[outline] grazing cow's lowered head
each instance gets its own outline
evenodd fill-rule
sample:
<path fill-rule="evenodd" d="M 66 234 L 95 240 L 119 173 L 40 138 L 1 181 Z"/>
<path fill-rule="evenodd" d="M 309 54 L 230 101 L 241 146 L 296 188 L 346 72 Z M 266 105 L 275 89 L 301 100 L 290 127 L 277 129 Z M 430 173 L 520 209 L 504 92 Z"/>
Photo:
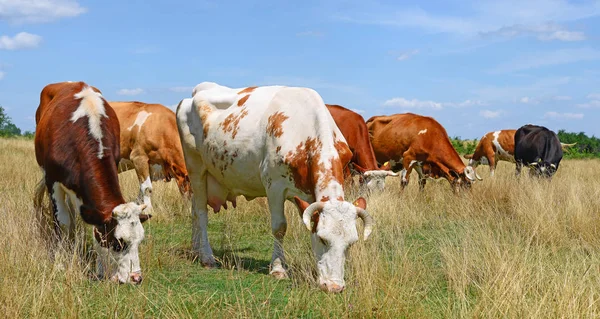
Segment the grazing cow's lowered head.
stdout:
<path fill-rule="evenodd" d="M 145 233 L 142 223 L 149 219 L 151 215 L 141 213 L 146 208 L 145 204 L 140 205 L 131 202 L 116 206 L 113 211 L 112 216 L 109 222 L 102 226 L 94 226 L 94 233 L 96 250 L 98 254 L 97 263 L 98 275 L 102 278 L 106 278 L 121 283 L 141 283 L 142 276 L 139 258 L 139 245 L 144 238 Z"/>
<path fill-rule="evenodd" d="M 385 180 L 387 176 L 393 177 L 397 177 L 401 175 L 392 171 L 391 171 L 389 166 L 389 162 L 386 162 L 380 170 L 368 170 L 361 167 L 355 163 L 353 165 L 356 170 L 361 174 L 361 184 L 366 186 L 367 190 L 371 192 L 382 192 L 385 188 Z"/>
<path fill-rule="evenodd" d="M 320 201 L 310 204 L 295 197 L 296 203 L 303 212 L 302 217 L 304 223 L 311 232 L 311 244 L 317 263 L 317 268 L 319 275 L 319 286 L 322 290 L 332 292 L 340 292 L 345 288 L 344 273 L 344 265 L 348 248 L 359 239 L 356 227 L 356 218 L 361 218 L 364 223 L 364 229 L 363 236 L 365 241 L 369 236 L 374 224 L 373 219 L 366 211 L 366 201 L 361 197 L 353 205 L 345 201 L 332 200 L 324 202 Z"/>

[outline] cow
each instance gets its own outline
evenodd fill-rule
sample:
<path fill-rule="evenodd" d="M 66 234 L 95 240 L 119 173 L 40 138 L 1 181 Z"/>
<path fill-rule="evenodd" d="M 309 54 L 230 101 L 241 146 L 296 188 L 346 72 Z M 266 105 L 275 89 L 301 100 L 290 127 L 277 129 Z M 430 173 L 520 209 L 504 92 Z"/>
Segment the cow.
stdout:
<path fill-rule="evenodd" d="M 421 191 L 425 186 L 427 177 L 443 177 L 449 181 L 454 191 L 458 192 L 461 187 L 469 188 L 476 179 L 481 179 L 472 167 L 465 165 L 451 143 L 445 129 L 433 118 L 410 113 L 385 116 L 373 116 L 366 122 L 377 161 L 381 163 L 389 160 L 394 167 L 398 163 L 402 163 L 401 180 L 401 186 L 403 190 L 408 183 L 410 174 L 413 168 L 418 172 Z"/>
<path fill-rule="evenodd" d="M 468 165 L 476 168 L 480 163 L 486 165 L 486 164 L 490 166 L 490 175 L 494 176 L 495 171 L 498 161 L 506 161 L 514 163 L 514 137 L 516 130 L 510 129 L 487 132 L 481 139 L 477 145 L 473 154 L 464 155 L 465 159 L 469 159 Z"/>
<path fill-rule="evenodd" d="M 514 139 L 515 147 L 516 175 L 519 176 L 524 165 L 530 167 L 530 175 L 538 177 L 545 177 L 550 179 L 558 169 L 563 156 L 563 147 L 556 133 L 542 126 L 528 124 L 521 127 L 516 131 Z"/>
<path fill-rule="evenodd" d="M 250 87 L 234 89 L 211 82 L 202 82 L 195 87 L 193 97 L 182 100 L 177 108 L 177 122 L 193 194 L 192 211 L 193 218 L 192 249 L 198 253 L 202 263 L 207 266 L 214 266 L 215 262 L 207 233 L 208 214 L 207 205 L 217 212 L 230 201 L 235 208 L 237 196 L 242 195 L 249 199 L 266 196 L 271 216 L 271 227 L 275 242 L 269 273 L 277 279 L 287 278 L 282 243 L 287 227 L 284 211 L 284 201 L 293 199 L 301 211 L 302 220 L 311 233 L 312 249 L 317 262 L 320 289 L 330 292 L 340 292 L 345 288 L 344 265 L 347 248 L 358 240 L 356 217 L 364 221 L 364 240 L 368 238 L 373 226 L 373 220 L 366 210 L 366 201 L 361 197 L 353 204 L 344 200 L 343 171 L 352 155 L 343 136 L 335 124 L 320 95 L 312 89 L 297 87 L 276 86 Z"/>
<path fill-rule="evenodd" d="M 115 113 L 99 91 L 83 82 L 64 82 L 47 85 L 41 93 L 51 92 L 52 97 L 44 96 L 36 112 L 35 154 L 37 162 L 43 172 L 43 177 L 36 187 L 34 199 L 34 206 L 40 215 L 44 194 L 48 193 L 51 200 L 55 234 L 58 240 L 63 236 L 63 226 L 68 232 L 68 239 L 73 241 L 75 226 L 75 212 L 79 214 L 85 223 L 93 225 L 94 245 L 98 254 L 97 263 L 98 272 L 101 277 L 122 283 L 141 283 L 142 277 L 138 253 L 138 247 L 144 237 L 144 229 L 141 224 L 152 216 L 142 213 L 146 206 L 133 203 L 126 203 L 120 190 L 117 172 L 117 164 L 119 160 L 119 124 Z M 73 208 L 74 212 L 70 211 L 69 206 Z"/>
<path fill-rule="evenodd" d="M 367 127 L 362 116 L 357 113 L 350 110 L 339 105 L 326 104 L 327 107 L 335 122 L 345 139 L 352 153 L 352 157 L 351 162 L 355 170 L 359 172 L 361 176 L 361 183 L 367 186 L 368 190 L 373 191 L 377 190 L 382 191 L 385 186 L 385 177 L 390 176 L 399 176 L 399 174 L 393 172 L 384 164 L 383 168 L 378 167 L 376 158 L 372 148 Z M 351 177 L 349 166 L 345 171 L 345 178 Z"/>
<path fill-rule="evenodd" d="M 119 167 L 119 173 L 134 168 L 140 184 L 138 202 L 146 204 L 148 210 L 152 209 L 151 199 L 152 189 L 152 181 L 164 179 L 168 182 L 174 178 L 182 195 L 189 195 L 190 186 L 178 132 L 175 113 L 168 108 L 160 104 L 149 104 L 135 101 L 129 102 L 117 102 L 111 101 L 109 103 L 116 113 L 120 124 L 120 153 L 121 161 Z"/>

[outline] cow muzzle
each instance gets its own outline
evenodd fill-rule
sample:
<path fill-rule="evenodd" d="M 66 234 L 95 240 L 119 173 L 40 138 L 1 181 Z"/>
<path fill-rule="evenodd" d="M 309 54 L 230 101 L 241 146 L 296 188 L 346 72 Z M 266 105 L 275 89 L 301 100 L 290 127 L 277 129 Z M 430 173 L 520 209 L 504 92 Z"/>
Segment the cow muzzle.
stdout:
<path fill-rule="evenodd" d="M 345 286 L 343 285 L 339 285 L 333 282 L 324 282 L 326 283 L 321 283 L 320 286 L 319 286 L 322 291 L 330 293 L 340 293 L 344 290 Z"/>

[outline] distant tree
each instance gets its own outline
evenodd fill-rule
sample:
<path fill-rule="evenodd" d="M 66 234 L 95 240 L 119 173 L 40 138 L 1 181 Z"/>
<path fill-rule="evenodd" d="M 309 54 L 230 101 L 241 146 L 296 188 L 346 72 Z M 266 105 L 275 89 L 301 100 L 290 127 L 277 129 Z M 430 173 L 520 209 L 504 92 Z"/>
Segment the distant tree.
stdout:
<path fill-rule="evenodd" d="M 0 137 L 5 137 L 20 136 L 21 134 L 21 130 L 14 124 L 12 122 L 9 116 L 5 113 L 5 109 L 1 106 L 0 107 Z"/>

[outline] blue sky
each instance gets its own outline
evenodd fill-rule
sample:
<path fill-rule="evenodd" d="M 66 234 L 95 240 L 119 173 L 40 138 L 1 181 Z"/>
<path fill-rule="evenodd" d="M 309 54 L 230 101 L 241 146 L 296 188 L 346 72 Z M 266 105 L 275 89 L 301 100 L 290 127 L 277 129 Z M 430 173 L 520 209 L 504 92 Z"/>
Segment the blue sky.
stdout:
<path fill-rule="evenodd" d="M 191 88 L 202 81 L 212 81 L 232 87 L 275 84 L 311 87 L 318 91 L 327 103 L 340 104 L 360 112 L 366 119 L 373 115 L 413 112 L 432 116 L 445 126 L 450 136 L 477 138 L 487 132 L 532 123 L 600 136 L 600 1 L 533 0 L 426 1 L 340 1 L 265 1 L 149 1 L 0 0 L 0 102 L 16 125 L 25 130 L 35 129 L 34 116 L 41 90 L 47 83 L 82 80 L 99 88 L 108 100 L 136 100 L 161 103 L 171 107 L 191 94 Z"/>

